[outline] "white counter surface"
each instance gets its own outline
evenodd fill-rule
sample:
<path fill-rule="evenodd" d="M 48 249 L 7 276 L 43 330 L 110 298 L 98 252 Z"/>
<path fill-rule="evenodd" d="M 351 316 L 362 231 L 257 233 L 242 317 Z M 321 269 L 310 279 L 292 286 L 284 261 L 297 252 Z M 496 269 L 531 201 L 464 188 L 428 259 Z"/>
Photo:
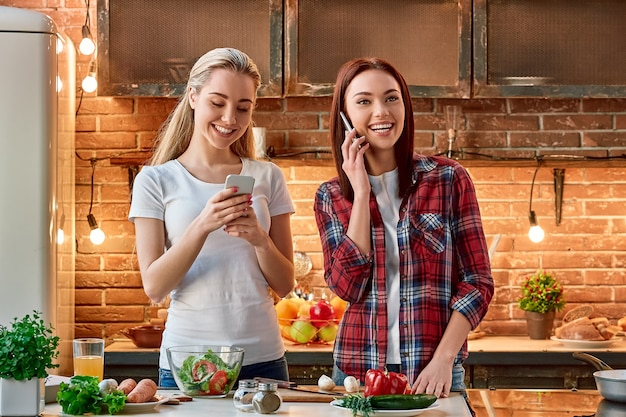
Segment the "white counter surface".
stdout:
<path fill-rule="evenodd" d="M 222 399 L 195 399 L 190 402 L 185 402 L 178 405 L 160 405 L 146 413 L 133 413 L 132 416 L 153 416 L 157 415 L 165 417 L 204 417 L 208 416 L 233 417 L 240 417 L 258 415 L 254 413 L 244 413 L 233 407 L 232 394 Z M 284 402 L 275 415 L 282 416 L 315 417 L 351 417 L 351 411 L 334 407 L 328 403 Z M 438 400 L 439 407 L 420 413 L 421 417 L 472 417 L 463 397 L 457 393 L 452 393 L 450 397 Z M 43 417 L 53 417 L 62 416 L 60 404 L 48 404 L 41 415 Z M 171 395 L 179 391 L 158 391 L 162 395 Z M 334 398 L 329 396 L 329 403 Z"/>

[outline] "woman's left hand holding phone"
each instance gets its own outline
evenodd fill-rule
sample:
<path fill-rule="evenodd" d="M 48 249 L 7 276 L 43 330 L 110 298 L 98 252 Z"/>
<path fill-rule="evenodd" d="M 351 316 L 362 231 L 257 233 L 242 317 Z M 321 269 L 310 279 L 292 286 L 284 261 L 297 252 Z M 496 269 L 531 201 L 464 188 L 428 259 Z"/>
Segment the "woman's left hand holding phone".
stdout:
<path fill-rule="evenodd" d="M 366 143 L 364 136 L 358 137 L 356 130 L 352 129 L 351 131 L 346 131 L 344 140 L 341 147 L 343 158 L 342 168 L 346 174 L 356 194 L 357 192 L 361 191 L 369 195 L 370 188 L 370 184 L 364 160 L 364 154 L 369 148 L 369 143 Z"/>

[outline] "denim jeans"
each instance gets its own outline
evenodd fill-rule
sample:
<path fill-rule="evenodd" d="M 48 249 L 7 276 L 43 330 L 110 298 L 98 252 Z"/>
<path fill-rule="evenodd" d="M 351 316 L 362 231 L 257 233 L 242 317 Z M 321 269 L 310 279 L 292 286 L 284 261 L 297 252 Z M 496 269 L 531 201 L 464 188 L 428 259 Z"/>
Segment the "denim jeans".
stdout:
<path fill-rule="evenodd" d="M 284 380 L 288 380 L 289 378 L 287 363 L 285 357 L 276 360 L 254 364 L 243 366 L 239 376 L 233 387 L 236 389 L 238 385 L 238 380 L 243 379 L 252 379 L 255 377 L 261 377 Z M 159 368 L 159 386 L 163 388 L 178 388 L 173 377 L 171 370 Z"/>

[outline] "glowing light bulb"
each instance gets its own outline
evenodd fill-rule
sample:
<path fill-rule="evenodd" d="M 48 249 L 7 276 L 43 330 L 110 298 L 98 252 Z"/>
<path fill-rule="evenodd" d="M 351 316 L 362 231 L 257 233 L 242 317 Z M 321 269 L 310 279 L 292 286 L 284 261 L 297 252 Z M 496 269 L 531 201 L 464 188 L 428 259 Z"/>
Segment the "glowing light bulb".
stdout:
<path fill-rule="evenodd" d="M 529 238 L 532 242 L 537 243 L 541 242 L 544 238 L 545 237 L 545 233 L 543 229 L 538 225 L 534 225 L 536 226 L 531 226 L 528 233 Z"/>
<path fill-rule="evenodd" d="M 79 51 L 84 55 L 90 55 L 94 53 L 95 49 L 95 43 L 93 42 L 90 30 L 88 26 L 84 25 L 82 28 L 82 39 L 79 45 Z"/>
<path fill-rule="evenodd" d="M 89 213 L 87 217 L 88 222 L 91 230 L 90 235 L 90 240 L 93 244 L 98 245 L 102 244 L 106 237 L 104 233 L 99 227 L 95 218 L 94 214 Z"/>
<path fill-rule="evenodd" d="M 90 55 L 94 53 L 95 49 L 95 44 L 91 38 L 86 37 L 81 40 L 81 41 L 79 45 L 79 51 L 84 55 Z"/>
<path fill-rule="evenodd" d="M 89 73 L 83 80 L 81 84 L 83 90 L 88 93 L 92 93 L 92 92 L 96 91 L 98 83 L 96 78 L 94 74 L 93 73 Z"/>
<path fill-rule="evenodd" d="M 537 221 L 535 212 L 531 210 L 529 213 L 529 217 L 530 227 L 528 234 L 530 240 L 535 243 L 541 242 L 545 238 L 545 233 L 543 229 L 539 226 Z"/>
<path fill-rule="evenodd" d="M 103 243 L 106 237 L 103 231 L 98 227 L 90 231 L 90 241 L 95 245 L 99 245 Z"/>
<path fill-rule="evenodd" d="M 62 245 L 64 242 L 65 238 L 64 234 L 64 230 L 61 228 L 59 228 L 57 232 L 57 243 L 58 245 Z"/>

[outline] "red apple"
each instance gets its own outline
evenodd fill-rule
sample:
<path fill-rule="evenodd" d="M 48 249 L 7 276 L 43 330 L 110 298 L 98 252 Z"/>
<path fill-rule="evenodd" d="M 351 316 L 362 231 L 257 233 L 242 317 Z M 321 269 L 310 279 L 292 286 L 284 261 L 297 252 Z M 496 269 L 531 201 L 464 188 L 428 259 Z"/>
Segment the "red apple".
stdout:
<path fill-rule="evenodd" d="M 333 306 L 325 300 L 321 300 L 312 306 L 311 306 L 309 311 L 311 322 L 314 325 L 318 328 L 321 328 L 325 326 L 330 322 L 333 322 L 335 318 L 335 314 Z"/>

